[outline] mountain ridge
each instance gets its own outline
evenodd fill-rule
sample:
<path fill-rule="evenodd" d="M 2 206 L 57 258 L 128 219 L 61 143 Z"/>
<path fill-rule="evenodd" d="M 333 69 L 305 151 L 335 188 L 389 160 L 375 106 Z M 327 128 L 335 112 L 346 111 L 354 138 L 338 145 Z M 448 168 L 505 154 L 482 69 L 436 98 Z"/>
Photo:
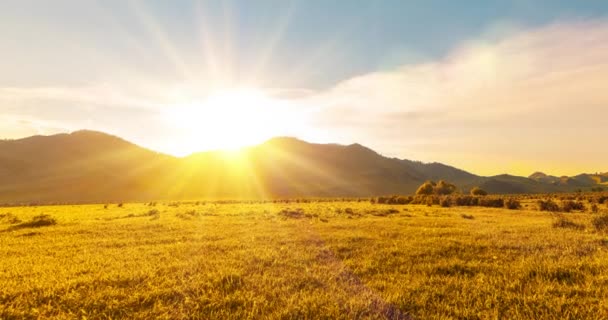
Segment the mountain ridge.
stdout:
<path fill-rule="evenodd" d="M 244 198 L 366 196 L 393 194 L 411 194 L 426 180 L 448 180 L 464 192 L 477 185 L 491 193 L 522 193 L 563 192 L 608 185 L 608 174 L 582 174 L 571 177 L 556 177 L 537 172 L 526 178 L 506 174 L 487 177 L 481 176 L 438 162 L 425 163 L 418 161 L 386 157 L 371 149 L 357 143 L 347 145 L 310 143 L 293 137 L 275 137 L 255 146 L 244 148 L 237 157 L 221 151 L 203 151 L 183 157 L 176 157 L 147 149 L 116 136 L 97 131 L 81 130 L 75 132 L 44 136 L 40 135 L 12 140 L 0 140 L 0 202 L 84 202 L 141 201 L 165 199 L 220 198 Z"/>

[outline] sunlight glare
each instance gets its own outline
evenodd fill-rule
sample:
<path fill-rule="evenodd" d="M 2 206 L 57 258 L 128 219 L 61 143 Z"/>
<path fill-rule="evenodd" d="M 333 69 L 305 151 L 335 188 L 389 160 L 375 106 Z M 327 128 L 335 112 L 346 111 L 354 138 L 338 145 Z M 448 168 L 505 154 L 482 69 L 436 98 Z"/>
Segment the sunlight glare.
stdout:
<path fill-rule="evenodd" d="M 181 145 L 175 147 L 175 153 L 182 155 L 205 150 L 233 150 L 260 143 L 274 136 L 281 135 L 287 121 L 285 112 L 281 107 L 281 101 L 269 97 L 259 90 L 251 89 L 234 89 L 222 91 L 212 94 L 202 101 L 194 100 L 169 106 L 164 117 L 183 137 Z"/>

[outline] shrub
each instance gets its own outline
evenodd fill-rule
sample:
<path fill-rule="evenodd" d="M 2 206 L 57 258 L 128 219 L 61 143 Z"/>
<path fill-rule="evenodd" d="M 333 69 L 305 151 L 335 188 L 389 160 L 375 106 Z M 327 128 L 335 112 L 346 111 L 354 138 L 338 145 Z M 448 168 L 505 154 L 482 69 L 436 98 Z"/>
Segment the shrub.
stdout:
<path fill-rule="evenodd" d="M 440 180 L 435 186 L 433 192 L 438 195 L 447 195 L 452 194 L 455 190 L 456 192 L 456 186 L 443 180 Z"/>
<path fill-rule="evenodd" d="M 457 206 L 470 206 L 471 204 L 471 199 L 474 197 L 468 196 L 459 196 L 454 198 L 454 204 Z"/>
<path fill-rule="evenodd" d="M 443 197 L 440 201 L 440 203 L 441 207 L 451 207 L 451 199 L 448 197 Z"/>
<path fill-rule="evenodd" d="M 394 199 L 394 204 L 399 204 L 403 205 L 408 204 L 412 202 L 413 198 L 411 197 L 410 197 L 399 196 Z"/>
<path fill-rule="evenodd" d="M 375 202 L 379 204 L 398 204 L 403 205 L 411 203 L 413 201 L 413 197 L 409 197 L 401 196 L 393 195 L 395 196 L 387 197 L 383 197 L 385 196 L 378 197 L 376 201 Z M 374 201 L 371 202 L 374 203 Z"/>
<path fill-rule="evenodd" d="M 608 214 L 603 214 L 603 215 L 596 217 L 592 220 L 592 223 L 596 230 L 601 231 L 603 231 L 608 230 Z"/>
<path fill-rule="evenodd" d="M 488 194 L 486 191 L 478 187 L 475 187 L 470 190 L 470 194 L 476 196 L 484 196 Z"/>
<path fill-rule="evenodd" d="M 505 206 L 507 209 L 516 210 L 521 208 L 521 203 L 517 200 L 513 198 L 509 198 L 504 202 Z"/>
<path fill-rule="evenodd" d="M 548 200 L 538 200 L 538 206 L 540 211 L 547 211 L 558 212 L 560 208 L 559 207 L 557 203 L 550 199 L 546 199 Z"/>
<path fill-rule="evenodd" d="M 299 208 L 295 210 L 287 209 L 285 209 L 281 210 L 278 214 L 286 218 L 293 218 L 297 219 L 302 218 L 306 215 L 304 215 L 304 210 L 300 208 Z"/>
<path fill-rule="evenodd" d="M 152 209 L 150 210 L 145 214 L 148 216 L 152 216 L 159 215 L 160 213 L 160 211 L 156 209 Z"/>
<path fill-rule="evenodd" d="M 560 215 L 554 222 L 552 226 L 554 227 L 552 228 L 566 228 L 580 230 L 584 229 L 584 225 L 576 223 L 568 219 L 562 215 Z"/>
<path fill-rule="evenodd" d="M 390 198 L 386 197 L 380 196 L 382 197 L 378 197 L 376 202 L 379 204 L 384 204 L 388 203 L 388 199 Z"/>
<path fill-rule="evenodd" d="M 504 199 L 500 198 L 483 198 L 479 199 L 479 206 L 488 207 L 500 208 L 504 207 Z"/>
<path fill-rule="evenodd" d="M 416 194 L 417 195 L 429 195 L 433 194 L 435 185 L 436 184 L 432 181 L 428 181 L 424 183 L 417 189 Z"/>
<path fill-rule="evenodd" d="M 591 210 L 593 213 L 597 213 L 599 210 L 599 206 L 598 208 L 597 204 L 594 203 L 593 205 L 592 203 Z"/>
<path fill-rule="evenodd" d="M 571 200 L 567 200 L 567 201 L 562 202 L 562 208 L 561 208 L 563 212 L 569 212 L 577 210 L 584 211 L 585 209 L 585 207 L 583 203 L 581 202 L 576 202 Z"/>
<path fill-rule="evenodd" d="M 472 220 L 474 219 L 474 216 L 473 215 L 461 214 L 461 217 L 465 219 Z"/>

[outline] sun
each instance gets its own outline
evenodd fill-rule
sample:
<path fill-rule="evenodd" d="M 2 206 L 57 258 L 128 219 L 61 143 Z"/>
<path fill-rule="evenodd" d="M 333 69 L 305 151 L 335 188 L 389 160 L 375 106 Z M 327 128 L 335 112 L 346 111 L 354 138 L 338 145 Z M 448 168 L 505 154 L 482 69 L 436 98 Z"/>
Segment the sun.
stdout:
<path fill-rule="evenodd" d="M 260 90 L 248 88 L 233 89 L 218 91 L 201 100 L 192 100 L 168 106 L 164 116 L 174 131 L 178 132 L 181 143 L 174 146 L 174 153 L 181 155 L 186 155 L 193 152 L 208 150 L 235 150 L 248 146 L 260 143 L 274 136 L 282 135 L 286 125 L 289 121 L 280 100 L 269 97 Z"/>

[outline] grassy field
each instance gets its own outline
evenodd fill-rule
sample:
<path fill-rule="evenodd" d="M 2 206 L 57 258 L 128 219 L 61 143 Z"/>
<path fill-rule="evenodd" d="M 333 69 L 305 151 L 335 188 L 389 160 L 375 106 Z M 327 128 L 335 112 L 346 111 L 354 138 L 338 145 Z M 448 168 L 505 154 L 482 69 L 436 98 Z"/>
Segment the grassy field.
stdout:
<path fill-rule="evenodd" d="M 410 205 L 374 205 L 367 202 L 323 202 L 319 203 L 255 204 L 175 203 L 108 205 L 14 207 L 0 208 L 0 319 L 41 318 L 78 319 L 166 318 L 221 319 L 597 319 L 608 319 L 608 236 L 591 222 L 608 209 L 603 204 L 599 213 L 576 213 L 558 214 L 538 211 L 530 205 L 521 210 Z"/>

